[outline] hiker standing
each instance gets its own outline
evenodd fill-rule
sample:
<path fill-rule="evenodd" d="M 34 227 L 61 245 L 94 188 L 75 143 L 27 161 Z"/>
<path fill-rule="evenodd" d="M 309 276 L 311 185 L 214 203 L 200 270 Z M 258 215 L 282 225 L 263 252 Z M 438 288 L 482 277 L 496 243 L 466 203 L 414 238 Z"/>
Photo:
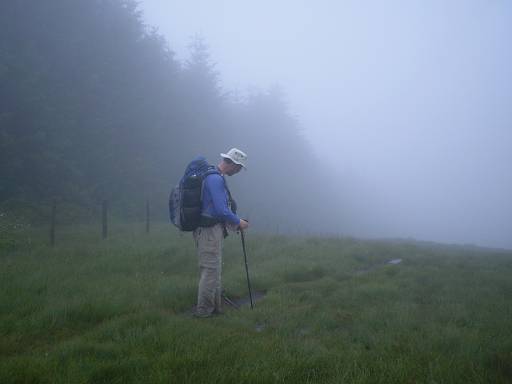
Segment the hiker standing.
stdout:
<path fill-rule="evenodd" d="M 201 215 L 199 225 L 192 233 L 197 247 L 199 262 L 200 277 L 199 281 L 197 305 L 195 313 L 196 317 L 208 317 L 215 313 L 222 313 L 221 286 L 222 252 L 223 240 L 227 235 L 227 227 L 245 230 L 248 226 L 248 222 L 236 216 L 236 208 L 225 180 L 225 175 L 231 176 L 239 172 L 245 165 L 247 155 L 239 149 L 233 148 L 226 153 L 221 153 L 222 160 L 217 167 L 217 172 L 209 173 L 204 179 L 202 189 Z"/>

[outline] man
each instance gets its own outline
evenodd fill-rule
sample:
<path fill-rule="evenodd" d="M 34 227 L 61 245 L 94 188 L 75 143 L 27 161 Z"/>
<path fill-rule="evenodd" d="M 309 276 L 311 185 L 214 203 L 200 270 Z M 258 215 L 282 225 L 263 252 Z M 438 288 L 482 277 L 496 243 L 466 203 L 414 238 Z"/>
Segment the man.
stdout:
<path fill-rule="evenodd" d="M 217 167 L 218 173 L 209 174 L 203 181 L 201 218 L 200 225 L 193 233 L 198 251 L 200 274 L 197 305 L 195 313 L 195 317 L 209 317 L 215 314 L 222 313 L 221 284 L 222 247 L 227 227 L 244 230 L 248 228 L 248 222 L 238 217 L 233 208 L 234 202 L 225 181 L 224 176 L 231 176 L 239 172 L 245 165 L 247 155 L 239 149 L 232 148 L 226 154 L 221 153 L 222 160 Z"/>

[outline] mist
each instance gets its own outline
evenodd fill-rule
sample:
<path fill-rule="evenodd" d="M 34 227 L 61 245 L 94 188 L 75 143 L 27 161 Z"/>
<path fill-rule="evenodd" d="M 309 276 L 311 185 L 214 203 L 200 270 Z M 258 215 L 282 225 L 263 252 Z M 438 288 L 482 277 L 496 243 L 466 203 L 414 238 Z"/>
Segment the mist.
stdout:
<path fill-rule="evenodd" d="M 277 84 L 283 90 L 290 113 L 296 118 L 315 158 L 304 176 L 319 172 L 335 184 L 324 199 L 340 205 L 341 210 L 317 212 L 324 225 L 320 231 L 359 237 L 391 237 L 511 248 L 512 145 L 512 52 L 510 48 L 512 5 L 503 1 L 355 2 L 262 1 L 255 3 L 228 1 L 217 2 L 145 0 L 139 3 L 146 24 L 157 27 L 179 59 L 186 60 L 191 37 L 201 35 L 207 43 L 224 92 L 243 98 L 257 89 L 269 89 Z M 251 178 L 250 171 L 242 179 L 233 180 L 234 188 L 244 192 L 243 183 Z M 312 232 L 319 227 L 303 222 L 300 227 Z M 261 160 L 248 151 L 251 163 L 255 165 Z M 243 149 L 245 142 L 236 142 Z"/>
<path fill-rule="evenodd" d="M 103 201 L 109 201 L 114 215 L 121 220 L 141 221 L 149 204 L 156 220 L 168 222 L 168 197 L 189 161 L 200 154 L 216 165 L 220 154 L 235 146 L 248 153 L 248 170 L 228 180 L 242 217 L 249 218 L 254 232 L 375 238 L 400 238 L 512 248 L 512 203 L 511 146 L 512 54 L 508 44 L 512 6 L 502 1 L 409 2 L 361 3 L 266 1 L 256 3 L 191 1 L 185 4 L 171 1 L 96 0 L 73 3 L 54 0 L 25 6 L 19 2 L 5 4 L 0 15 L 0 215 L 11 223 L 47 223 L 51 208 L 56 201 L 66 223 L 94 220 Z"/>

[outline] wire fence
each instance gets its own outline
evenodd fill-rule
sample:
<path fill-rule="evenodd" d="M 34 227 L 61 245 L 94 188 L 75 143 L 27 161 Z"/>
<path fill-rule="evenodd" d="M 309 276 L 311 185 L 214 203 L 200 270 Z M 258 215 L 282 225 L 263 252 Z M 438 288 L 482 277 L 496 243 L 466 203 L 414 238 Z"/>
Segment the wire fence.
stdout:
<path fill-rule="evenodd" d="M 107 239 L 109 236 L 109 224 L 111 216 L 111 205 L 109 200 L 103 200 L 101 203 L 101 218 L 98 222 L 98 224 L 102 239 Z M 51 209 L 49 231 L 49 244 L 54 247 L 56 243 L 56 237 L 58 217 L 58 205 L 57 200 L 53 200 Z M 151 203 L 149 199 L 145 200 L 145 232 L 149 235 L 151 228 L 151 223 L 152 219 L 151 214 Z"/>

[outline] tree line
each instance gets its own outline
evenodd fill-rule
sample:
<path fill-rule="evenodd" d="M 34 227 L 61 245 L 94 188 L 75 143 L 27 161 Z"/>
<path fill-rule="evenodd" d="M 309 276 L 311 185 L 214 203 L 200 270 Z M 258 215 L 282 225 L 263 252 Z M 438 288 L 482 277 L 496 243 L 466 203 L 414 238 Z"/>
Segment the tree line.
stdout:
<path fill-rule="evenodd" d="M 218 161 L 218 153 L 236 145 L 249 154 L 249 172 L 231 183 L 242 209 L 253 218 L 260 227 L 272 229 L 279 225 L 296 228 L 331 227 L 340 198 L 328 173 L 318 162 L 301 133 L 299 122 L 289 113 L 282 92 L 277 88 L 256 92 L 240 101 L 221 88 L 219 76 L 210 58 L 205 41 L 198 37 L 191 42 L 189 59 L 179 62 L 165 39 L 153 28 L 145 24 L 136 2 L 131 0 L 50 0 L 44 1 L 14 0 L 2 3 L 0 15 L 0 203 L 4 206 L 20 201 L 37 205 L 57 199 L 79 206 L 91 206 L 105 199 L 117 202 L 120 212 L 132 212 L 136 204 L 150 198 L 157 207 L 154 211 L 164 215 L 169 190 L 178 179 L 188 161 L 200 153 L 207 156 L 212 163 Z"/>

